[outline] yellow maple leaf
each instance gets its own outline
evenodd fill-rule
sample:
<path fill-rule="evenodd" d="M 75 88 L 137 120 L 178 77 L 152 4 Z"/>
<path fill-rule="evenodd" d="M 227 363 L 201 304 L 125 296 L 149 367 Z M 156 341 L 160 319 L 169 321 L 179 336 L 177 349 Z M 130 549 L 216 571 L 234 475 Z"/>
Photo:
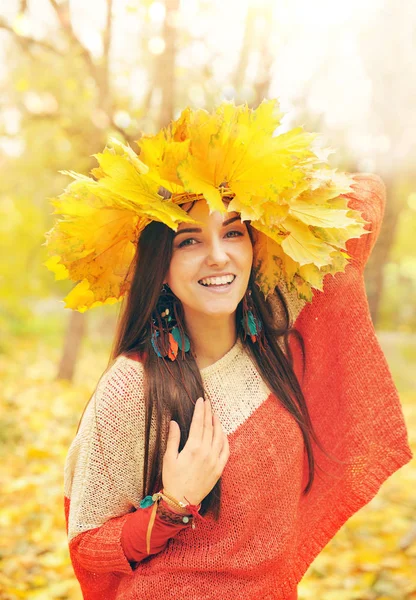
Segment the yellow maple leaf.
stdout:
<path fill-rule="evenodd" d="M 54 255 L 47 260 L 43 263 L 47 268 L 55 274 L 55 280 L 59 280 L 68 279 L 69 275 L 68 269 L 62 264 L 60 262 L 61 257 L 58 255 Z"/>
<path fill-rule="evenodd" d="M 255 279 L 257 284 L 262 291 L 266 298 L 270 293 L 274 292 L 276 284 L 284 275 L 284 264 L 281 257 L 280 243 L 258 230 L 256 232 L 256 242 L 253 249 L 253 268 L 255 275 Z"/>
<path fill-rule="evenodd" d="M 85 280 L 88 284 L 88 292 L 85 284 L 69 295 L 71 305 L 67 304 L 68 307 L 75 308 L 73 300 L 78 294 L 83 293 L 82 306 L 90 306 L 97 300 L 102 302 L 108 297 L 118 300 L 123 294 L 129 267 L 133 258 L 139 230 L 145 223 L 131 211 L 107 208 L 96 208 L 72 201 L 67 197 L 63 197 L 63 208 L 59 208 L 59 200 L 55 201 L 56 207 L 66 218 L 57 222 L 53 230 L 48 232 L 46 245 L 52 247 L 55 253 L 45 265 L 62 279 L 68 277 L 75 281 L 81 282 Z"/>
<path fill-rule="evenodd" d="M 47 236 L 51 257 L 45 264 L 60 278 L 70 277 L 79 284 L 67 298 L 71 306 L 83 309 L 111 299 L 120 299 L 128 288 L 127 274 L 141 230 L 154 219 L 176 231 L 180 222 L 199 223 L 179 206 L 192 199 L 206 199 L 210 212 L 239 212 L 243 221 L 250 221 L 258 236 L 255 251 L 256 280 L 266 297 L 284 277 L 289 289 L 296 290 L 300 298 L 312 299 L 312 288 L 322 289 L 324 275 L 344 269 L 349 257 L 345 250 L 346 240 L 366 234 L 365 223 L 358 211 L 350 211 L 345 195 L 350 192 L 355 179 L 328 167 L 327 158 L 333 149 L 321 147 L 318 134 L 306 132 L 300 127 L 275 135 L 282 116 L 277 100 L 265 100 L 254 110 L 225 101 L 213 112 L 186 108 L 176 120 L 155 135 L 143 135 L 137 142 L 140 156 L 114 137 L 102 152 L 95 155 L 100 165 L 91 171 L 95 179 L 67 171 L 74 181 L 55 204 L 56 212 L 64 217 Z M 164 198 L 162 187 L 170 192 L 171 198 Z M 226 205 L 223 201 L 224 195 L 232 200 Z"/>
<path fill-rule="evenodd" d="M 271 117 L 278 107 L 277 101 L 264 101 L 256 110 L 251 110 L 246 106 L 237 107 L 226 103 L 212 115 L 200 113 L 189 123 L 189 134 L 191 138 L 190 153 L 178 166 L 178 172 L 186 190 L 195 193 L 202 193 L 208 202 L 211 211 L 217 210 L 224 212 L 219 187 L 225 182 L 230 190 L 246 205 L 255 198 L 276 196 L 282 189 L 292 186 L 304 177 L 303 170 L 294 167 L 301 165 L 302 161 L 315 156 L 309 147 L 315 136 L 298 128 L 272 138 L 271 133 L 280 122 L 280 113 Z"/>

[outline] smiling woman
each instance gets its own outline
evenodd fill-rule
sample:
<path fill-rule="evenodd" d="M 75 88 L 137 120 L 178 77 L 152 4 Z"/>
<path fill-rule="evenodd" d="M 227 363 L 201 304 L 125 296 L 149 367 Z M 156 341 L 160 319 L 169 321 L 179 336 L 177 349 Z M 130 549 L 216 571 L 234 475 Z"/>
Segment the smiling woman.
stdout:
<path fill-rule="evenodd" d="M 362 272 L 381 228 L 386 188 L 376 175 L 335 173 L 321 159 L 327 152 L 312 147 L 313 136 L 298 128 L 279 136 L 272 135 L 281 120 L 276 101 L 262 103 L 255 111 L 224 103 L 211 114 L 187 109 L 165 131 L 140 139 L 140 157 L 117 141 L 100 155 L 94 180 L 79 176 L 56 204 L 64 216 L 47 238 L 54 254 L 47 265 L 60 275 L 69 275 L 79 283 L 67 298 L 68 305 L 81 310 L 123 297 L 123 302 L 111 359 L 85 411 L 65 462 L 65 503 L 70 555 L 85 598 L 116 600 L 149 598 L 215 600 L 296 599 L 297 585 L 314 558 L 349 517 L 375 496 L 382 482 L 411 458 L 398 396 L 371 323 Z"/>
<path fill-rule="evenodd" d="M 246 292 L 252 268 L 253 256 L 252 242 L 246 225 L 237 213 L 226 219 L 218 212 L 209 213 L 209 206 L 202 200 L 195 203 L 188 213 L 204 225 L 200 228 L 179 227 L 174 234 L 173 251 L 165 281 L 182 304 L 186 329 L 189 334 L 199 368 L 201 368 L 221 358 L 235 343 L 237 333 L 235 319 L 235 311 Z M 210 278 L 219 278 L 227 275 L 231 276 L 230 282 L 211 281 Z M 189 237 L 189 233 L 194 233 L 195 237 Z"/>

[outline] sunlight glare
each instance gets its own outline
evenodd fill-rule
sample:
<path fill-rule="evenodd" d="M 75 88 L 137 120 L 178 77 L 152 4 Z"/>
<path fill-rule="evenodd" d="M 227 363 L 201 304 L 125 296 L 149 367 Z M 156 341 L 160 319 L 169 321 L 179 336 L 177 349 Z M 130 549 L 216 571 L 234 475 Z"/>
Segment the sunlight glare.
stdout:
<path fill-rule="evenodd" d="M 160 23 L 164 21 L 166 11 L 163 3 L 158 1 L 154 1 L 149 7 L 148 12 L 150 18 L 153 23 Z"/>
<path fill-rule="evenodd" d="M 165 45 L 165 41 L 162 37 L 158 36 L 155 36 L 150 39 L 148 43 L 148 47 L 150 52 L 155 55 L 159 55 L 163 53 L 165 49 L 166 43 Z"/>

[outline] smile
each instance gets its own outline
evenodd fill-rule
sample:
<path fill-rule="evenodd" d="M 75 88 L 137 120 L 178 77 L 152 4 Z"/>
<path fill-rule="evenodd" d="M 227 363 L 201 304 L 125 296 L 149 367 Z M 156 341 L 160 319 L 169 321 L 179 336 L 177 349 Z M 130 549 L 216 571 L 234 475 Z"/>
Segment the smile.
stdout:
<path fill-rule="evenodd" d="M 225 276 L 215 277 L 211 277 L 202 279 L 197 282 L 205 287 L 221 287 L 226 286 L 232 284 L 236 277 L 236 276 L 231 274 Z"/>

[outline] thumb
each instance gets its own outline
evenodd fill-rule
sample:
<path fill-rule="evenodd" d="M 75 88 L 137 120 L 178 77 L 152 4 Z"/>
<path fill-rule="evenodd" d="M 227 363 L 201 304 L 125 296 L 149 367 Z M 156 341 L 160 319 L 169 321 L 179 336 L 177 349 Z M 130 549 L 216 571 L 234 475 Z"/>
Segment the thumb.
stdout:
<path fill-rule="evenodd" d="M 178 454 L 178 450 L 180 441 L 180 427 L 176 421 L 171 420 L 169 423 L 169 427 L 167 443 L 166 448 L 166 454 L 170 455 L 176 458 Z"/>

